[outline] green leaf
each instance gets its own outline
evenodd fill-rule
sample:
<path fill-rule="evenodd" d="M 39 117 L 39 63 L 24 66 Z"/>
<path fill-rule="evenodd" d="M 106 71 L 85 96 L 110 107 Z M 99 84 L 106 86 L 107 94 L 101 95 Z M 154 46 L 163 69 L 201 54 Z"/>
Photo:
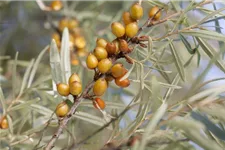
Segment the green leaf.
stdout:
<path fill-rule="evenodd" d="M 6 103 L 5 99 L 1 86 L 0 87 L 0 100 L 3 112 L 4 116 L 6 113 L 6 106 L 5 101 Z"/>
<path fill-rule="evenodd" d="M 186 35 L 189 35 L 202 38 L 214 40 L 221 41 L 225 41 L 225 35 L 212 31 L 204 30 L 183 30 L 180 32 Z"/>
<path fill-rule="evenodd" d="M 203 24 L 211 22 L 217 21 L 221 19 L 225 19 L 225 16 L 220 16 L 222 17 L 217 17 L 213 19 L 206 21 L 201 24 Z"/>
<path fill-rule="evenodd" d="M 133 63 L 132 66 L 128 71 L 120 80 L 121 81 L 129 77 L 135 66 L 135 63 Z"/>
<path fill-rule="evenodd" d="M 194 55 L 197 49 L 196 48 L 192 49 L 190 44 L 182 34 L 179 34 L 180 37 L 182 41 L 189 53 L 193 55 L 193 53 Z"/>
<path fill-rule="evenodd" d="M 208 56 L 214 61 L 215 61 L 216 66 L 219 67 L 225 74 L 225 65 L 221 59 L 220 59 L 218 54 L 214 48 L 212 47 L 206 42 L 202 39 L 200 38 L 196 38 L 196 40 L 197 40 L 199 44 Z"/>
<path fill-rule="evenodd" d="M 185 81 L 185 73 L 183 65 L 179 56 L 175 49 L 175 48 L 171 40 L 170 42 L 170 46 L 171 52 L 174 58 L 176 67 L 180 76 L 183 81 Z"/>
<path fill-rule="evenodd" d="M 151 82 L 152 84 L 151 85 L 152 93 L 151 100 L 152 98 L 151 103 L 152 104 L 151 107 L 152 111 L 154 112 L 158 109 L 161 104 L 161 102 L 159 98 L 158 98 L 160 94 L 160 90 L 161 92 L 160 87 L 159 82 L 158 82 L 156 77 L 154 76 L 152 76 Z"/>
<path fill-rule="evenodd" d="M 61 61 L 60 61 L 62 73 L 63 81 L 63 83 L 67 83 L 68 80 L 71 74 L 71 69 L 70 54 L 69 32 L 67 28 L 64 28 L 62 38 L 61 50 L 60 51 Z"/>
<path fill-rule="evenodd" d="M 35 98 L 35 99 L 24 102 L 25 101 L 20 101 L 20 104 L 17 105 L 12 107 L 10 110 L 11 111 L 13 111 L 26 108 L 30 106 L 32 104 L 34 104 L 38 102 L 39 100 L 40 102 L 40 98 Z"/>
<path fill-rule="evenodd" d="M 13 65 L 12 78 L 12 99 L 15 99 L 16 89 L 17 89 L 16 84 L 17 86 L 16 82 L 17 84 L 17 76 L 16 78 L 17 72 L 17 64 L 18 56 L 18 52 L 16 52 L 16 53 Z"/>

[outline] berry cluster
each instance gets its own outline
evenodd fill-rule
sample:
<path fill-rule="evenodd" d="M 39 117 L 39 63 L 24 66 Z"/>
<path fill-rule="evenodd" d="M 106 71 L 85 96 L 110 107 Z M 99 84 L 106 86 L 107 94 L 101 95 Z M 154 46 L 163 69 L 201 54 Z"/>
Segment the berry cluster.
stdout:
<path fill-rule="evenodd" d="M 0 129 L 8 129 L 9 126 L 8 123 L 6 116 L 5 116 L 1 118 L 0 121 Z"/>

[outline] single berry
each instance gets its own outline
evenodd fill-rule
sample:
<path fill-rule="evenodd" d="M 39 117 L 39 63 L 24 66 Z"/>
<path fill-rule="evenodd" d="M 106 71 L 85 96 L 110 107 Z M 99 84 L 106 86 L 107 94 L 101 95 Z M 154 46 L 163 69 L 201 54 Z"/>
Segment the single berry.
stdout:
<path fill-rule="evenodd" d="M 8 129 L 9 126 L 8 123 L 6 116 L 2 117 L 2 119 L 0 121 L 0 128 L 3 129 Z"/>
<path fill-rule="evenodd" d="M 114 39 L 112 43 L 114 43 L 116 47 L 116 54 L 120 53 L 119 52 L 119 42 L 116 38 L 115 41 Z"/>
<path fill-rule="evenodd" d="M 105 104 L 104 100 L 103 100 L 99 98 L 95 98 L 93 101 L 93 104 L 96 109 L 104 109 L 106 105 Z"/>
<path fill-rule="evenodd" d="M 143 9 L 141 5 L 137 3 L 133 5 L 132 5 L 130 9 L 130 14 L 133 19 L 138 20 L 141 18 L 142 18 L 143 14 Z"/>
<path fill-rule="evenodd" d="M 120 39 L 119 42 L 119 50 L 125 53 L 126 53 L 130 52 L 127 41 L 123 39 Z"/>
<path fill-rule="evenodd" d="M 76 19 L 72 19 L 68 21 L 68 29 L 72 31 L 73 29 L 78 27 L 78 21 Z"/>
<path fill-rule="evenodd" d="M 126 35 L 130 38 L 134 37 L 137 33 L 138 31 L 138 27 L 137 23 L 133 22 L 135 23 L 131 23 L 127 25 L 126 25 L 125 29 Z"/>
<path fill-rule="evenodd" d="M 59 33 L 56 32 L 52 34 L 52 39 L 56 40 L 55 41 L 59 40 L 60 42 L 60 37 Z"/>
<path fill-rule="evenodd" d="M 87 57 L 86 62 L 87 66 L 89 69 L 93 69 L 97 67 L 98 63 L 98 61 L 95 55 L 91 54 L 90 53 Z"/>
<path fill-rule="evenodd" d="M 117 37 L 121 37 L 125 34 L 125 30 L 124 26 L 120 23 L 119 22 L 115 22 L 111 24 L 111 29 L 113 34 Z"/>
<path fill-rule="evenodd" d="M 108 57 L 108 53 L 107 53 L 106 49 L 105 49 L 101 47 L 96 47 L 94 50 L 94 54 L 99 61 Z"/>
<path fill-rule="evenodd" d="M 77 51 L 76 52 L 79 57 L 82 57 L 87 56 L 88 53 L 87 52 L 86 48 L 82 48 L 84 49 L 77 49 Z"/>
<path fill-rule="evenodd" d="M 111 69 L 111 73 L 113 76 L 113 77 L 117 78 L 121 77 L 125 75 L 127 71 L 123 66 L 122 64 L 118 63 L 119 64 L 115 64 Z"/>
<path fill-rule="evenodd" d="M 56 110 L 56 114 L 58 117 L 62 117 L 66 116 L 69 111 L 70 108 L 69 107 L 66 102 L 61 102 L 61 103 L 57 105 Z"/>
<path fill-rule="evenodd" d="M 85 37 L 79 36 L 75 38 L 74 41 L 74 45 L 79 49 L 81 49 L 85 47 L 86 45 L 86 40 L 83 38 Z"/>
<path fill-rule="evenodd" d="M 156 20 L 159 20 L 161 16 L 161 14 L 160 9 L 156 6 L 155 6 L 149 10 L 149 15 L 148 13 L 149 17 L 150 18 L 155 17 L 152 19 Z M 157 14 L 156 15 L 156 13 L 157 13 Z"/>
<path fill-rule="evenodd" d="M 57 83 L 57 90 L 60 95 L 64 96 L 68 96 L 70 92 L 68 91 L 70 91 L 69 86 L 69 85 L 63 83 L 59 83 L 58 85 Z"/>
<path fill-rule="evenodd" d="M 110 69 L 112 65 L 112 61 L 110 59 L 106 58 L 107 59 L 103 59 L 99 62 L 97 67 L 98 67 L 99 72 L 104 73 L 108 72 Z"/>
<path fill-rule="evenodd" d="M 129 12 L 124 12 L 122 16 L 122 19 L 125 25 L 129 24 L 136 21 L 134 19 L 133 20 Z"/>
<path fill-rule="evenodd" d="M 116 43 L 111 42 L 113 43 L 108 42 L 106 46 L 106 51 L 107 51 L 109 55 L 113 55 L 116 54 L 117 48 L 115 44 Z"/>
<path fill-rule="evenodd" d="M 52 1 L 50 6 L 52 10 L 56 11 L 60 10 L 63 6 L 62 2 L 59 0 L 54 0 L 56 1 Z"/>
<path fill-rule="evenodd" d="M 127 78 L 121 81 L 119 80 L 123 77 L 118 77 L 120 78 L 116 78 L 115 81 L 116 85 L 123 88 L 128 87 L 130 84 L 130 80 L 128 79 Z"/>
<path fill-rule="evenodd" d="M 75 81 L 69 84 L 70 93 L 73 95 L 79 95 L 82 91 L 82 84 L 79 82 Z"/>
<path fill-rule="evenodd" d="M 106 40 L 102 38 L 98 38 L 96 41 L 97 48 L 98 47 L 106 48 L 107 42 Z"/>
<path fill-rule="evenodd" d="M 65 19 L 60 20 L 58 25 L 58 29 L 62 32 L 66 26 L 67 28 L 68 26 L 68 21 L 65 17 Z"/>
<path fill-rule="evenodd" d="M 97 96 L 102 96 L 105 92 L 106 91 L 108 86 L 107 81 L 103 78 L 101 78 L 97 80 L 94 84 L 93 89 L 93 93 Z"/>
<path fill-rule="evenodd" d="M 79 77 L 76 73 L 74 73 L 70 76 L 69 80 L 69 84 L 76 81 L 78 82 L 82 82 L 81 81 Z"/>

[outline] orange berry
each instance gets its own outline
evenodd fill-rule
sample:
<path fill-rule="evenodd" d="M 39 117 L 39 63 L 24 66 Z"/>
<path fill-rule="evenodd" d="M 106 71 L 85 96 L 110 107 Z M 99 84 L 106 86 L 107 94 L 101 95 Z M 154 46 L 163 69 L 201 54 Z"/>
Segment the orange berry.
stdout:
<path fill-rule="evenodd" d="M 54 0 L 56 1 L 52 1 L 50 6 L 52 10 L 56 11 L 60 10 L 63 6 L 62 2 L 59 0 Z"/>
<path fill-rule="evenodd" d="M 96 41 L 97 48 L 98 47 L 106 48 L 107 42 L 106 40 L 102 38 L 98 38 Z"/>
<path fill-rule="evenodd" d="M 104 59 L 103 59 L 99 62 L 97 67 L 98 67 L 99 72 L 104 73 L 108 72 L 110 69 L 112 65 L 112 61 L 110 59 L 106 58 Z"/>
<path fill-rule="evenodd" d="M 66 116 L 69 111 L 70 108 L 69 107 L 66 102 L 61 102 L 61 103 L 57 105 L 56 110 L 56 114 L 58 117 L 62 117 Z"/>
<path fill-rule="evenodd" d="M 97 109 L 100 109 L 98 108 L 103 109 L 104 109 L 106 105 L 105 104 L 104 100 L 103 100 L 99 98 L 95 98 L 93 102 L 94 107 Z"/>
<path fill-rule="evenodd" d="M 76 82 L 81 82 L 80 78 L 79 77 L 76 73 L 74 73 L 70 76 L 69 80 L 69 84 L 71 84 L 73 82 L 78 81 Z"/>
<path fill-rule="evenodd" d="M 68 21 L 68 28 L 69 30 L 73 30 L 74 28 L 78 27 L 78 21 L 76 19 L 72 19 Z"/>
<path fill-rule="evenodd" d="M 62 32 L 66 26 L 67 28 L 68 26 L 68 21 L 65 17 L 64 19 L 60 20 L 58 25 L 58 29 Z"/>
<path fill-rule="evenodd" d="M 56 32 L 52 34 L 52 39 L 56 40 L 55 41 L 59 40 L 60 42 L 60 35 Z"/>
<path fill-rule="evenodd" d="M 9 127 L 8 122 L 6 116 L 2 117 L 2 119 L 0 121 L 0 128 L 3 129 L 7 129 Z"/>
<path fill-rule="evenodd" d="M 150 18 L 155 17 L 152 19 L 156 20 L 159 20 L 161 16 L 161 12 L 159 11 L 160 9 L 156 6 L 155 6 L 149 10 L 149 15 L 148 13 L 149 17 Z M 156 13 L 157 13 L 157 14 L 156 15 Z"/>
<path fill-rule="evenodd" d="M 105 49 L 101 47 L 96 47 L 94 50 L 94 54 L 99 61 L 108 57 L 108 53 L 107 53 L 106 49 Z"/>
<path fill-rule="evenodd" d="M 88 54 L 86 49 L 84 48 L 82 49 L 77 49 L 77 52 L 76 52 L 79 57 L 83 57 L 88 55 L 86 54 Z"/>
<path fill-rule="evenodd" d="M 74 41 L 74 45 L 79 49 L 81 49 L 85 47 L 86 45 L 86 40 L 83 38 L 85 37 L 79 36 L 77 37 L 76 37 Z"/>
<path fill-rule="evenodd" d="M 98 79 L 95 83 L 93 87 L 93 93 L 97 96 L 102 96 L 105 92 L 106 91 L 108 86 L 107 81 L 103 78 L 99 78 L 101 79 Z"/>
<path fill-rule="evenodd" d="M 125 34 L 125 30 L 124 26 L 120 23 L 119 22 L 115 22 L 111 24 L 111 29 L 113 34 L 117 37 L 121 37 Z"/>
<path fill-rule="evenodd" d="M 129 24 L 136 21 L 134 19 L 133 20 L 129 12 L 124 12 L 122 16 L 122 19 L 125 25 Z"/>
<path fill-rule="evenodd" d="M 121 81 L 119 80 L 123 77 L 118 77 L 120 78 L 116 78 L 115 81 L 116 85 L 120 87 L 123 87 L 124 88 L 129 86 L 130 84 L 130 80 L 129 79 L 125 79 Z"/>
<path fill-rule="evenodd" d="M 82 91 L 82 84 L 79 82 L 75 81 L 69 84 L 70 93 L 73 95 L 79 95 Z"/>
<path fill-rule="evenodd" d="M 137 3 L 133 5 L 132 5 L 130 9 L 130 14 L 133 19 L 138 20 L 141 18 L 142 18 L 143 14 L 143 9 L 141 5 Z"/>
<path fill-rule="evenodd" d="M 111 42 L 113 43 L 108 42 L 110 43 L 107 43 L 106 48 L 106 50 L 110 56 L 111 55 L 116 54 L 116 50 L 117 50 L 115 43 Z"/>
<path fill-rule="evenodd" d="M 127 41 L 123 39 L 120 39 L 119 42 L 119 50 L 125 53 L 129 52 L 130 51 L 128 45 Z"/>
<path fill-rule="evenodd" d="M 93 69 L 97 67 L 98 63 L 98 61 L 95 55 L 91 54 L 90 53 L 87 57 L 86 62 L 87 66 L 89 69 Z"/>
<path fill-rule="evenodd" d="M 116 46 L 116 54 L 119 53 L 119 42 L 116 38 L 114 41 L 113 39 L 113 42 Z"/>
<path fill-rule="evenodd" d="M 111 74 L 114 75 L 112 76 L 116 78 L 121 77 L 125 75 L 127 71 L 123 66 L 123 64 L 117 63 L 119 64 L 115 64 L 111 69 Z"/>
<path fill-rule="evenodd" d="M 69 90 L 69 85 L 63 83 L 59 83 L 58 85 L 57 83 L 57 90 L 60 95 L 64 96 L 68 96 L 70 92 L 69 93 L 70 88 Z"/>
<path fill-rule="evenodd" d="M 137 23 L 135 22 L 133 23 L 129 23 L 131 24 L 126 25 L 125 29 L 126 33 L 126 35 L 130 38 L 134 37 L 137 33 L 139 28 L 138 27 Z"/>

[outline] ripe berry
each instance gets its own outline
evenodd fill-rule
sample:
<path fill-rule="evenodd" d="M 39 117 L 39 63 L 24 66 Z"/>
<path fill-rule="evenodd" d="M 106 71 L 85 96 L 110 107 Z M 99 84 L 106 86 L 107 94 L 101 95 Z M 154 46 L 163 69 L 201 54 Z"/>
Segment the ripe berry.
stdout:
<path fill-rule="evenodd" d="M 84 37 L 80 36 L 76 37 L 75 36 L 74 45 L 79 49 L 81 49 L 85 47 L 86 45 L 86 39 L 85 41 Z"/>
<path fill-rule="evenodd" d="M 126 35 L 130 38 L 134 37 L 137 33 L 138 31 L 138 26 L 136 22 L 132 23 L 131 23 L 127 25 L 126 25 L 125 29 Z"/>
<path fill-rule="evenodd" d="M 106 58 L 107 59 L 102 59 L 98 64 L 98 68 L 99 72 L 104 73 L 108 72 L 110 69 L 112 65 L 112 61 L 110 59 Z"/>
<path fill-rule="evenodd" d="M 161 12 L 159 11 L 159 8 L 157 6 L 155 6 L 149 10 L 149 14 L 148 14 L 149 15 L 149 18 L 155 17 L 153 18 L 154 20 L 159 20 L 161 16 Z M 158 12 L 158 13 L 157 12 Z M 157 13 L 157 14 L 156 13 Z"/>
<path fill-rule="evenodd" d="M 62 32 L 66 26 L 67 28 L 68 26 L 68 21 L 65 17 L 65 19 L 60 20 L 58 25 L 58 29 Z"/>
<path fill-rule="evenodd" d="M 0 128 L 3 129 L 7 129 L 9 125 L 8 126 L 8 122 L 6 116 L 2 117 L 2 119 L 0 121 Z"/>
<path fill-rule="evenodd" d="M 143 10 L 142 6 L 137 3 L 133 5 L 132 6 L 130 9 L 130 14 L 133 19 L 138 20 L 141 18 L 142 18 L 143 14 Z"/>
<path fill-rule="evenodd" d="M 116 54 L 117 49 L 115 43 L 111 42 L 113 43 L 108 42 L 110 43 L 107 43 L 106 48 L 106 50 L 110 56 L 111 55 Z"/>
<path fill-rule="evenodd" d="M 70 93 L 73 95 L 79 95 L 82 91 L 82 84 L 79 82 L 75 81 L 69 84 Z"/>
<path fill-rule="evenodd" d="M 136 21 L 134 19 L 133 20 L 129 12 L 124 12 L 122 16 L 122 19 L 125 25 L 129 24 Z"/>
<path fill-rule="evenodd" d="M 106 48 L 107 42 L 106 40 L 102 38 L 98 38 L 96 41 L 97 48 L 98 47 Z"/>
<path fill-rule="evenodd" d="M 56 110 L 56 114 L 58 117 L 62 117 L 66 116 L 69 111 L 69 107 L 66 102 L 61 102 L 61 103 L 57 105 Z"/>
<path fill-rule="evenodd" d="M 105 49 L 101 47 L 96 47 L 94 50 L 94 54 L 99 61 L 108 57 L 108 53 L 107 53 L 106 49 Z"/>
<path fill-rule="evenodd" d="M 72 19 L 68 21 L 68 28 L 69 30 L 73 30 L 74 28 L 78 27 L 78 21 L 76 19 Z"/>
<path fill-rule="evenodd" d="M 120 39 L 119 42 L 119 50 L 125 53 L 130 52 L 127 41 L 123 39 Z"/>
<path fill-rule="evenodd" d="M 84 48 L 82 49 L 77 49 L 77 51 L 76 52 L 79 57 L 83 57 L 88 55 L 86 54 L 88 54 L 86 49 Z"/>
<path fill-rule="evenodd" d="M 103 100 L 99 98 L 95 98 L 93 101 L 93 104 L 96 109 L 100 109 L 98 108 L 103 109 L 104 109 L 106 105 L 105 104 L 104 100 Z"/>
<path fill-rule="evenodd" d="M 91 54 L 89 54 L 86 60 L 87 67 L 90 69 L 93 69 L 97 67 L 98 63 L 98 61 L 95 55 Z"/>
<path fill-rule="evenodd" d="M 56 40 L 55 41 L 59 40 L 60 42 L 60 35 L 56 32 L 52 34 L 52 39 Z"/>
<path fill-rule="evenodd" d="M 129 86 L 130 84 L 130 83 L 129 79 L 125 79 L 121 81 L 119 80 L 123 77 L 118 77 L 120 78 L 116 78 L 115 81 L 116 85 L 120 87 L 123 87 L 124 88 Z"/>
<path fill-rule="evenodd" d="M 118 63 L 119 64 L 115 64 L 111 69 L 111 73 L 113 76 L 113 77 L 117 78 L 121 77 L 125 75 L 127 71 L 123 66 L 122 64 Z"/>
<path fill-rule="evenodd" d="M 111 29 L 113 34 L 117 37 L 121 37 L 125 34 L 125 30 L 124 26 L 120 23 L 119 22 L 115 22 L 111 24 Z"/>
<path fill-rule="evenodd" d="M 116 54 L 119 53 L 119 42 L 116 38 L 115 40 L 113 40 L 114 45 L 115 43 L 116 49 Z"/>
<path fill-rule="evenodd" d="M 99 78 L 101 79 L 98 79 L 95 83 L 93 87 L 93 93 L 97 96 L 102 96 L 105 92 L 107 89 L 107 85 L 108 87 L 107 81 L 103 78 Z"/>
<path fill-rule="evenodd" d="M 60 0 L 56 0 L 50 3 L 52 4 L 50 6 L 52 10 L 56 11 L 60 10 L 63 6 L 62 2 Z"/>
<path fill-rule="evenodd" d="M 73 82 L 78 81 L 76 82 L 81 82 L 80 78 L 79 77 L 76 73 L 74 73 L 70 76 L 69 80 L 69 84 L 71 84 Z"/>
<path fill-rule="evenodd" d="M 58 85 L 57 83 L 57 90 L 60 95 L 64 96 L 68 96 L 70 92 L 68 91 L 70 91 L 69 86 L 69 85 L 63 83 L 59 83 Z"/>

